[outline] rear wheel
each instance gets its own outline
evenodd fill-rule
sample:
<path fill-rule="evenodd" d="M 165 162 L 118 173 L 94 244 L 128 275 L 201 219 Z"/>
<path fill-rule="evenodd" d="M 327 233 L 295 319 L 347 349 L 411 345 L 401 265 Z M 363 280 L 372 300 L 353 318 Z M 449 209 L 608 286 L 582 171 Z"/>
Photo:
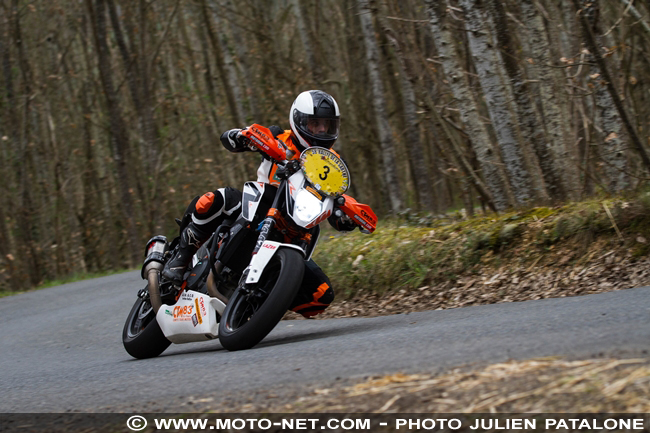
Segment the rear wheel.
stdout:
<path fill-rule="evenodd" d="M 295 250 L 282 248 L 270 260 L 263 273 L 258 284 L 252 287 L 243 287 L 238 288 L 228 302 L 219 326 L 219 339 L 222 346 L 231 351 L 251 348 L 260 342 L 277 324 L 281 320 L 294 298 L 300 286 L 304 272 L 304 260 L 301 254 Z"/>
<path fill-rule="evenodd" d="M 138 298 L 127 318 L 123 331 L 122 339 L 124 347 L 129 354 L 134 357 L 140 359 L 155 357 L 162 353 L 171 343 L 164 335 L 156 320 L 154 311 L 148 299 Z"/>

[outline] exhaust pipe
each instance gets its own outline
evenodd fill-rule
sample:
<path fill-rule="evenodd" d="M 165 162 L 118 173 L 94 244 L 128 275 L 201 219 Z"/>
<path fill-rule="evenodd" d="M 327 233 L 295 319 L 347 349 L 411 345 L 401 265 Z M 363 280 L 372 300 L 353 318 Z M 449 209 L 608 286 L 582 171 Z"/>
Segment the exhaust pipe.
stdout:
<path fill-rule="evenodd" d="M 162 303 L 159 286 L 159 276 L 164 266 L 164 254 L 167 248 L 167 241 L 165 236 L 155 236 L 148 241 L 145 251 L 145 260 L 142 268 L 141 277 L 148 280 L 148 284 L 147 288 L 149 293 L 151 305 L 156 314 L 162 305 Z"/>
<path fill-rule="evenodd" d="M 162 305 L 162 302 L 159 287 L 159 270 L 155 269 L 150 269 L 147 274 L 148 286 L 148 290 L 150 297 L 150 301 L 153 309 L 156 314 Z"/>
<path fill-rule="evenodd" d="M 210 270 L 206 282 L 207 289 L 208 293 L 211 297 L 219 299 L 223 304 L 228 304 L 228 299 L 222 293 L 217 290 L 215 278 L 213 270 Z M 216 264 L 220 266 L 220 263 Z M 223 266 L 221 264 L 221 269 Z"/>

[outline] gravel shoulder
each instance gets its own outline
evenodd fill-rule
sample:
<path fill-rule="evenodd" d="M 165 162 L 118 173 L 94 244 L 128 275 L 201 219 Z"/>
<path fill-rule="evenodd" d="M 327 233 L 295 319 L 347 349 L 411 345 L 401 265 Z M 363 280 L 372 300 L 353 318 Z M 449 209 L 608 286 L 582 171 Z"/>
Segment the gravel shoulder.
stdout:
<path fill-rule="evenodd" d="M 152 401 L 150 411 L 176 411 L 222 413 L 530 413 L 650 413 L 650 359 L 646 352 L 611 354 L 602 358 L 576 359 L 549 357 L 484 365 L 463 366 L 441 373 L 426 372 L 406 374 L 401 372 L 384 375 L 296 386 L 289 384 L 284 388 L 260 389 L 253 393 L 230 392 L 211 396 L 191 396 L 173 408 L 164 408 Z"/>

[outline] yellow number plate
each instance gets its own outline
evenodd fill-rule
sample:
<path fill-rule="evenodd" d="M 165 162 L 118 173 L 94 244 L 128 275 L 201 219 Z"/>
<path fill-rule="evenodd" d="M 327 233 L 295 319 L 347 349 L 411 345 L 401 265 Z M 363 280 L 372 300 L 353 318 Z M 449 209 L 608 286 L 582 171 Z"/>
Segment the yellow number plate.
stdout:
<path fill-rule="evenodd" d="M 334 153 L 327 149 L 319 147 L 312 147 L 305 150 L 301 155 L 301 162 L 302 170 L 305 176 L 313 185 L 319 191 L 327 195 L 339 195 L 345 193 L 349 186 L 350 176 L 348 168 L 344 162 Z"/>

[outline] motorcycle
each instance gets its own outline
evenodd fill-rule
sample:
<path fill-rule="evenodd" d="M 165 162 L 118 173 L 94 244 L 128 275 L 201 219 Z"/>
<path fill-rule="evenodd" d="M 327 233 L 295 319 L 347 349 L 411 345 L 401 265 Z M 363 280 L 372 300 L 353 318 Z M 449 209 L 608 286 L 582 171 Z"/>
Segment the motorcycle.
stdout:
<path fill-rule="evenodd" d="M 350 185 L 349 169 L 337 154 L 326 148 L 312 147 L 303 151 L 298 158 L 281 140 L 275 139 L 268 128 L 255 124 L 242 132 L 249 140 L 250 146 L 275 162 L 278 167 L 276 175 L 281 181 L 278 187 L 258 182 L 246 182 L 243 189 L 241 214 L 222 223 L 194 256 L 181 285 L 177 286 L 160 275 L 165 264 L 174 254 L 179 242 L 179 236 L 169 243 L 164 236 L 155 236 L 147 242 L 141 275 L 148 283 L 140 292 L 127 318 L 123 331 L 123 344 L 127 352 L 135 358 L 148 358 L 158 356 L 172 343 L 183 343 L 218 339 L 224 348 L 232 351 L 252 348 L 265 338 L 280 321 L 296 296 L 304 274 L 304 261 L 311 259 L 320 234 L 319 224 L 332 215 L 349 218 L 366 234 L 376 229 L 377 218 L 370 207 L 345 194 Z M 182 229 L 189 221 L 188 215 L 177 221 Z"/>

